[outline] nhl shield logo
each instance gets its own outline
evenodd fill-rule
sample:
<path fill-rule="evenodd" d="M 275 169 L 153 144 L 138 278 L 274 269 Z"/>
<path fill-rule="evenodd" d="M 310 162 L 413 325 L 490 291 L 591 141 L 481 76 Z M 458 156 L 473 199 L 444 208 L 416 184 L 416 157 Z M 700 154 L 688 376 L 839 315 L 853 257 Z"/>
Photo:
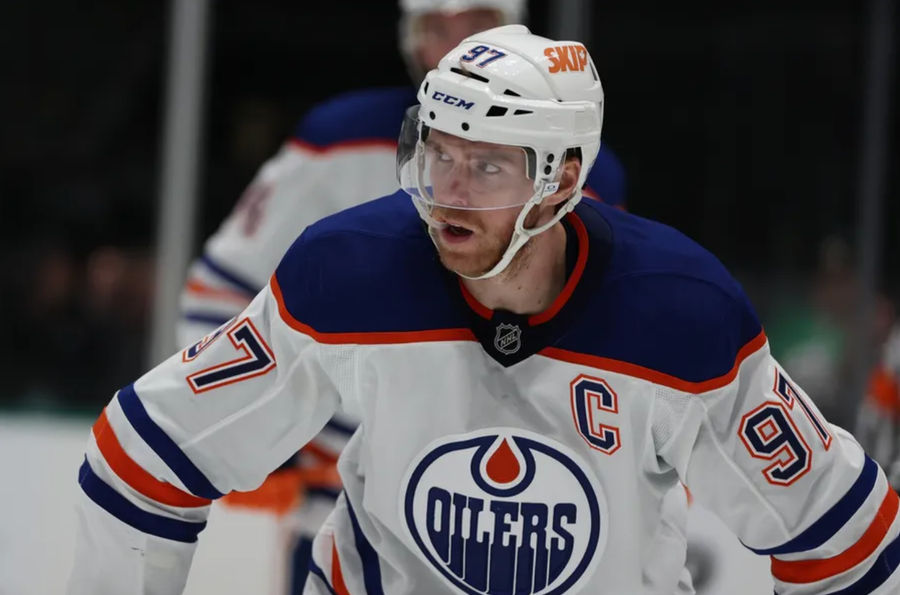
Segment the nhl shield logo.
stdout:
<path fill-rule="evenodd" d="M 544 436 L 513 428 L 489 428 L 467 434 L 447 436 L 428 445 L 411 465 L 405 477 L 400 507 L 414 550 L 451 588 L 453 593 L 472 595 L 508 593 L 522 595 L 556 595 L 579 592 L 603 555 L 608 535 L 608 510 L 606 498 L 589 467 L 568 448 Z"/>
<path fill-rule="evenodd" d="M 505 323 L 500 323 L 497 328 L 494 343 L 495 348 L 501 353 L 505 355 L 512 355 L 519 351 L 522 345 L 521 336 L 521 330 L 519 326 Z"/>

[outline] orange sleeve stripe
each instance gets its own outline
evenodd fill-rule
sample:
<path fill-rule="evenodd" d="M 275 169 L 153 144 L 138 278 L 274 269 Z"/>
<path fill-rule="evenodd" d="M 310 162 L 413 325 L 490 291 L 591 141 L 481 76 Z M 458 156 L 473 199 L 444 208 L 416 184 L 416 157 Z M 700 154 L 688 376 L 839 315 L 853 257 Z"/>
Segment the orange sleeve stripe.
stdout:
<path fill-rule="evenodd" d="M 118 440 L 109 422 L 105 409 L 99 417 L 93 427 L 92 431 L 100 451 L 107 463 L 116 475 L 132 488 L 145 496 L 163 504 L 174 506 L 190 508 L 206 506 L 210 504 L 211 500 L 198 497 L 183 491 L 168 483 L 156 479 L 133 460 L 124 450 Z"/>
<path fill-rule="evenodd" d="M 294 508 L 300 500 L 303 480 L 300 470 L 296 469 L 285 469 L 273 472 L 266 479 L 261 486 L 254 490 L 244 492 L 240 491 L 233 491 L 225 495 L 220 501 L 227 506 L 233 507 L 266 511 L 278 515 L 284 515 Z"/>
<path fill-rule="evenodd" d="M 811 560 L 785 561 L 772 557 L 771 570 L 774 577 L 781 581 L 798 584 L 811 583 L 837 575 L 854 567 L 868 558 L 878 547 L 888 532 L 897 515 L 900 497 L 889 487 L 880 507 L 868 529 L 855 544 L 837 556 L 825 559 Z"/>
<path fill-rule="evenodd" d="M 301 450 L 301 453 L 310 455 L 326 463 L 336 464 L 339 457 L 339 454 L 331 452 L 313 441 L 303 446 Z"/>
<path fill-rule="evenodd" d="M 300 470 L 300 475 L 303 485 L 310 488 L 326 488 L 333 489 L 337 491 L 342 488 L 342 482 L 335 464 L 326 463 L 318 466 L 306 468 Z"/>
<path fill-rule="evenodd" d="M 349 592 L 345 584 L 335 543 L 333 541 L 332 554 L 332 584 L 336 595 L 349 595 Z"/>
<path fill-rule="evenodd" d="M 642 379 L 688 393 L 697 394 L 724 387 L 735 379 L 740 366 L 745 359 L 763 347 L 767 340 L 765 333 L 761 330 L 759 334 L 742 347 L 736 355 L 735 362 L 730 371 L 718 377 L 703 381 L 688 381 L 665 373 L 628 362 L 570 351 L 554 347 L 547 347 L 539 351 L 540 355 L 554 359 L 610 371 Z"/>

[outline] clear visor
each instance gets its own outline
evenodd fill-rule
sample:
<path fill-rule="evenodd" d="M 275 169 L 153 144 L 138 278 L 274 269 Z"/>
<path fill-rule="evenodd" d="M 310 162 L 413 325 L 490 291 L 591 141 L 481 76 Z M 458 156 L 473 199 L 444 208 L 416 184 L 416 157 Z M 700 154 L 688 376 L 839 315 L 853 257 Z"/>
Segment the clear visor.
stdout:
<path fill-rule="evenodd" d="M 520 147 L 467 140 L 423 125 L 418 120 L 418 105 L 407 110 L 398 144 L 397 169 L 401 188 L 415 200 L 430 208 L 437 207 L 468 210 L 496 210 L 522 206 L 535 194 L 534 180 L 528 175 L 529 165 L 528 151 Z"/>

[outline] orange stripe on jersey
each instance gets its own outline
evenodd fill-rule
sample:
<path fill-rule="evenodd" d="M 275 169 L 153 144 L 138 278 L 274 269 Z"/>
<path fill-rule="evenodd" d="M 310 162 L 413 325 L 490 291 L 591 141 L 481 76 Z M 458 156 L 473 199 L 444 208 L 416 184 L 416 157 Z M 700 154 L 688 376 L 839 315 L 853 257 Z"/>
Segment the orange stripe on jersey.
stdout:
<path fill-rule="evenodd" d="M 490 320 L 493 316 L 494 311 L 480 303 L 469 291 L 466 287 L 461 277 L 458 277 L 458 282 L 461 294 L 468 305 L 478 316 L 487 320 Z"/>
<path fill-rule="evenodd" d="M 300 453 L 311 455 L 320 460 L 332 464 L 336 464 L 340 453 L 333 452 L 314 442 L 310 442 L 303 446 Z"/>
<path fill-rule="evenodd" d="M 333 541 L 332 556 L 332 585 L 336 594 L 337 595 L 349 595 L 349 592 L 345 584 L 335 543 Z"/>
<path fill-rule="evenodd" d="M 118 440 L 104 410 L 94 425 L 92 431 L 101 453 L 109 466 L 125 483 L 138 492 L 160 503 L 180 507 L 200 507 L 209 505 L 211 500 L 194 496 L 166 482 L 158 480 L 136 463 L 124 450 Z"/>
<path fill-rule="evenodd" d="M 308 488 L 324 488 L 339 491 L 343 485 L 339 474 L 335 464 L 327 463 L 319 465 L 300 469 L 300 475 L 303 485 Z"/>
<path fill-rule="evenodd" d="M 189 279 L 184 287 L 187 293 L 199 296 L 235 302 L 245 305 L 249 303 L 252 298 L 250 295 L 229 289 L 212 287 L 197 279 Z"/>
<path fill-rule="evenodd" d="M 813 583 L 840 574 L 854 567 L 868 558 L 878 548 L 896 517 L 900 503 L 900 497 L 889 487 L 880 507 L 868 529 L 856 543 L 839 555 L 827 559 L 809 560 L 785 561 L 772 557 L 771 570 L 774 577 L 781 581 L 798 584 Z"/>
<path fill-rule="evenodd" d="M 873 372 L 869 380 L 868 394 L 867 399 L 886 415 L 894 419 L 900 418 L 900 386 L 898 382 L 884 366 L 879 365 Z"/>
<path fill-rule="evenodd" d="M 442 329 L 419 331 L 378 332 L 364 332 L 328 333 L 320 332 L 294 318 L 286 307 L 276 275 L 270 278 L 270 287 L 278 305 L 278 309 L 282 319 L 287 325 L 309 336 L 319 343 L 330 344 L 393 344 L 442 341 L 477 341 L 472 331 L 468 328 Z"/>
<path fill-rule="evenodd" d="M 288 141 L 288 146 L 295 150 L 309 152 L 321 155 L 333 152 L 346 151 L 364 149 L 387 149 L 392 151 L 396 151 L 397 145 L 396 141 L 385 139 L 360 139 L 344 141 L 322 146 L 312 144 L 296 138 L 293 138 Z"/>
<path fill-rule="evenodd" d="M 233 491 L 225 495 L 219 502 L 231 507 L 260 510 L 266 511 L 278 515 L 286 514 L 295 507 L 300 500 L 304 479 L 299 469 L 284 469 L 277 470 L 270 474 L 259 488 L 247 492 Z"/>
<path fill-rule="evenodd" d="M 532 326 L 544 323 L 550 320 L 561 310 L 573 293 L 585 269 L 588 256 L 589 242 L 588 234 L 585 226 L 577 215 L 570 213 L 566 218 L 574 228 L 578 239 L 579 251 L 575 266 L 562 291 L 545 311 L 529 317 L 528 322 Z"/>
<path fill-rule="evenodd" d="M 733 381 L 742 362 L 750 355 L 764 346 L 767 340 L 763 330 L 758 335 L 742 347 L 737 354 L 735 362 L 731 370 L 721 376 L 704 381 L 696 382 L 684 380 L 671 375 L 635 364 L 618 360 L 574 352 L 554 347 L 547 347 L 538 352 L 541 356 L 619 373 L 642 379 L 678 390 L 691 393 L 700 393 L 723 387 Z"/>
<path fill-rule="evenodd" d="M 588 256 L 589 244 L 588 234 L 585 226 L 579 217 L 572 212 L 566 218 L 575 230 L 578 241 L 578 256 L 572 272 L 565 284 L 563 290 L 545 310 L 539 313 L 529 316 L 527 323 L 531 326 L 542 324 L 550 320 L 560 311 L 570 298 L 580 280 L 585 269 Z M 482 318 L 489 320 L 493 317 L 494 311 L 478 301 L 466 287 L 461 277 L 458 280 L 461 294 L 471 309 Z"/>

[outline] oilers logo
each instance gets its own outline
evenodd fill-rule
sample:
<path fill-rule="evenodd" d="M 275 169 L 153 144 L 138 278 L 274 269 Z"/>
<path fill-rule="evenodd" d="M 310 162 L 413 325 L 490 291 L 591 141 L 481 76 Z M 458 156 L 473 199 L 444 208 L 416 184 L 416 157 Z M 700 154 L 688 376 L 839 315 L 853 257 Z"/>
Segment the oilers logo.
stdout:
<path fill-rule="evenodd" d="M 401 515 L 421 557 L 461 593 L 477 594 L 553 595 L 573 591 L 582 579 L 587 579 L 603 552 L 607 536 L 607 501 L 586 465 L 566 447 L 543 436 L 507 428 L 494 428 L 468 434 L 445 437 L 426 448 L 406 473 Z"/>

